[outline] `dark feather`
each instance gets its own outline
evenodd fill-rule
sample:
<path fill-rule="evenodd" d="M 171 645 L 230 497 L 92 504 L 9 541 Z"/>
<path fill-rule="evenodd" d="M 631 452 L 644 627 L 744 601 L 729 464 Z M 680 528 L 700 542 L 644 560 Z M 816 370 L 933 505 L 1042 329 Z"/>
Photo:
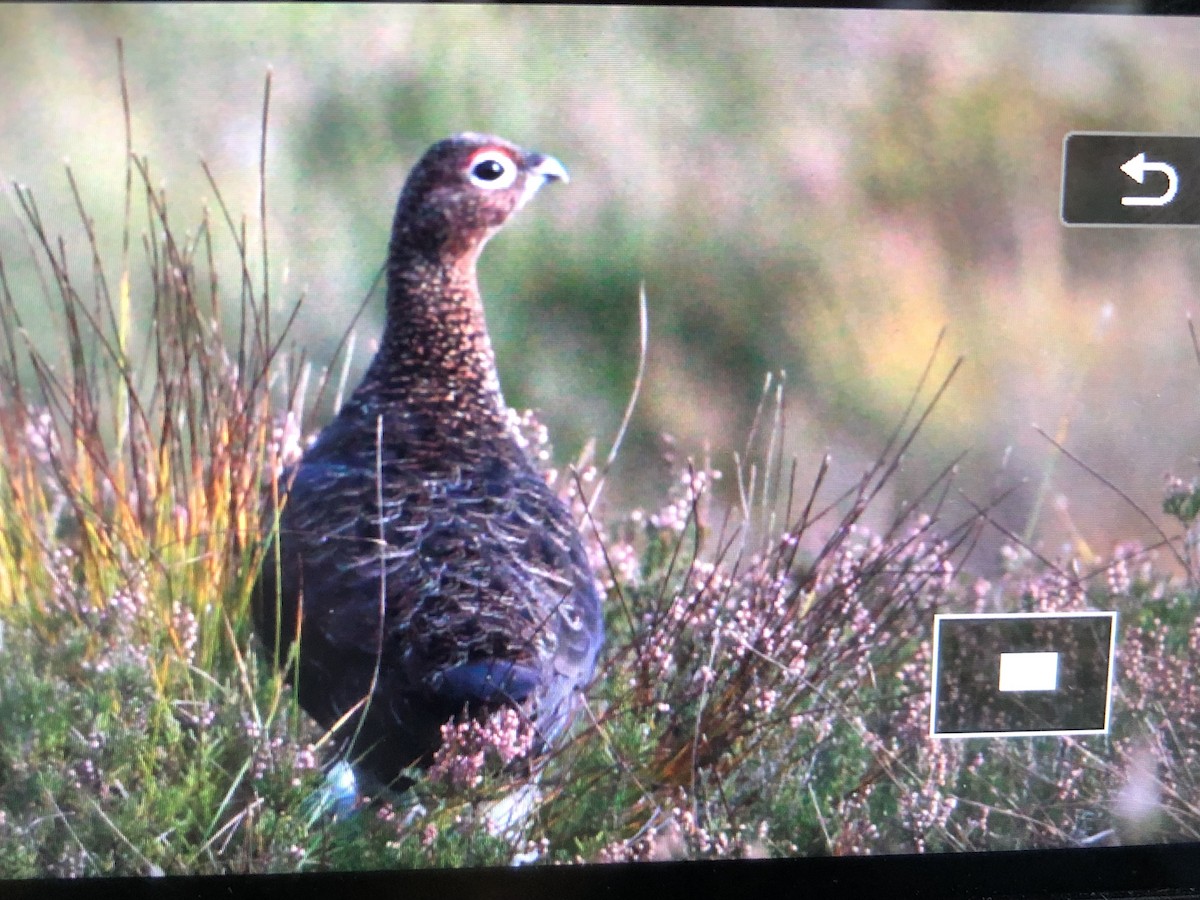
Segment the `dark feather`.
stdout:
<path fill-rule="evenodd" d="M 429 764 L 443 724 L 464 712 L 481 716 L 507 704 L 524 711 L 537 729 L 543 752 L 571 720 L 577 691 L 591 679 L 602 638 L 601 607 L 577 528 L 509 430 L 475 277 L 475 260 L 487 239 L 523 204 L 542 181 L 566 176 L 556 162 L 493 137 L 467 134 L 435 144 L 411 172 L 398 205 L 389 254 L 387 322 L 381 346 L 362 383 L 293 470 L 283 475 L 286 499 L 252 599 L 258 636 L 278 664 L 284 664 L 299 634 L 294 680 L 301 705 L 327 729 L 368 698 L 338 729 L 343 748 L 360 773 L 395 787 L 403 767 Z M 512 184 L 495 187 L 476 175 L 493 157 L 514 167 Z"/>

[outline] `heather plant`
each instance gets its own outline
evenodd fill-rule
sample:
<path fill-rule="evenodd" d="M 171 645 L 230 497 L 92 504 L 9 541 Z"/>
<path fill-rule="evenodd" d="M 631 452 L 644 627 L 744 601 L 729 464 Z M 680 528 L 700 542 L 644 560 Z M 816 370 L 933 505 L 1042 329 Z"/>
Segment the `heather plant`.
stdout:
<path fill-rule="evenodd" d="M 315 779 L 316 756 L 278 681 L 262 677 L 247 642 L 246 580 L 255 563 L 262 473 L 276 471 L 286 444 L 275 424 L 300 408 L 299 376 L 276 365 L 267 294 L 251 273 L 245 228 L 227 220 L 245 266 L 235 279 L 242 316 L 231 328 L 220 311 L 229 306 L 212 260 L 214 232 L 207 210 L 188 233 L 176 227 L 146 160 L 134 157 L 129 147 L 125 227 L 114 272 L 70 171 L 66 171 L 86 241 L 77 249 L 45 225 L 31 191 L 14 185 L 32 254 L 41 268 L 45 302 L 56 313 L 55 351 L 23 327 L 20 309 L 0 266 L 0 385 L 0 616 L 4 624 L 4 674 L 0 678 L 0 718 L 5 728 L 0 775 L 8 875 L 175 871 L 213 867 L 247 823 L 274 816 L 255 794 L 266 783 L 285 793 Z M 146 227 L 139 252 L 132 245 L 134 197 L 145 203 Z"/>
<path fill-rule="evenodd" d="M 546 759 L 531 758 L 529 727 L 513 712 L 445 725 L 443 749 L 406 794 L 363 796 L 350 811 L 321 808 L 331 749 L 278 673 L 258 656 L 246 604 L 262 551 L 260 506 L 319 425 L 317 413 L 340 393 L 339 374 L 312 370 L 291 341 L 269 264 L 266 171 L 260 168 L 259 229 L 234 217 L 212 178 L 217 214 L 204 210 L 187 229 L 130 140 L 120 252 L 110 255 L 68 170 L 83 243 L 53 233 L 29 190 L 13 188 L 45 290 L 41 297 L 15 297 L 3 275 L 8 246 L 0 254 L 0 876 L 241 872 L 997 849 L 1200 837 L 1200 692 L 1190 670 L 1200 644 L 1195 577 L 1181 538 L 1165 535 L 1159 547 L 1116 546 L 1108 559 L 1048 553 L 1010 533 L 1000 574 L 986 580 L 971 573 L 972 549 L 995 503 L 950 522 L 943 511 L 956 490 L 951 465 L 920 494 L 895 504 L 887 493 L 952 381 L 957 364 L 937 378 L 937 348 L 897 429 L 849 491 L 828 488 L 837 459 L 825 458 L 810 477 L 784 453 L 788 414 L 783 374 L 769 377 L 743 447 L 679 460 L 670 494 L 631 510 L 614 507 L 603 490 L 613 458 L 558 460 L 536 415 L 513 413 L 513 427 L 580 521 L 605 604 L 607 645 L 575 728 Z M 1119 665 L 1112 728 L 1104 737 L 943 740 L 929 738 L 931 635 L 935 612 L 1061 611 L 1093 608 L 1120 612 Z M 1174 481 L 1166 508 L 1188 528 L 1196 516 L 1195 487 Z M 38 301 L 54 311 L 53 335 L 27 333 L 20 309 Z M 229 273 L 217 266 L 223 241 L 241 264 Z M 135 205 L 146 216 L 140 249 L 135 245 Z"/>

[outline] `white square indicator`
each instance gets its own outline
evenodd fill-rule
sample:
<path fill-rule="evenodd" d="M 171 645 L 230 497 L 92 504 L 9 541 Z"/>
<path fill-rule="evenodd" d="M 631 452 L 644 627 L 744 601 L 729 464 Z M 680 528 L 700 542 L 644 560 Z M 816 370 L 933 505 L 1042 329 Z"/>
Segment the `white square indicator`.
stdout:
<path fill-rule="evenodd" d="M 1008 652 L 1000 654 L 998 690 L 1004 692 L 1056 691 L 1058 683 L 1059 652 Z"/>

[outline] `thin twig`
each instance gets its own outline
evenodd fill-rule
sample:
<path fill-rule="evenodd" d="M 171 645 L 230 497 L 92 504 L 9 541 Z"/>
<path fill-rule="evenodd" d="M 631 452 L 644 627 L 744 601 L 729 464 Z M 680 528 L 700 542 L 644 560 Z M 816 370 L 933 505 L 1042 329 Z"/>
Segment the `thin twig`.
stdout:
<path fill-rule="evenodd" d="M 1066 448 L 1038 426 L 1034 425 L 1034 430 L 1071 461 L 1091 475 L 1120 498 L 1142 519 L 1146 522 L 1169 548 L 1172 554 L 1183 570 L 1194 576 L 1193 570 L 1189 563 L 1177 549 L 1173 540 L 1167 536 L 1158 523 L 1135 501 L 1110 479 L 1100 473 Z"/>
<path fill-rule="evenodd" d="M 649 328 L 648 319 L 648 307 L 644 282 L 639 287 L 639 347 L 638 364 L 632 389 L 617 433 L 607 458 L 598 475 L 596 487 L 587 506 L 587 513 L 591 513 L 599 499 L 606 481 L 607 476 L 616 458 L 627 431 L 639 398 L 644 379 L 648 353 Z"/>

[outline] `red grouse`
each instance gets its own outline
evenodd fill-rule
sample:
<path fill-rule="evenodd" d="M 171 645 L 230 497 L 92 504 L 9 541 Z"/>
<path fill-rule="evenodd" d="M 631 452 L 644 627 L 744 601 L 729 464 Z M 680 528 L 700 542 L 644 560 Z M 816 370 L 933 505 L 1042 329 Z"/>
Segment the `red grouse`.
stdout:
<path fill-rule="evenodd" d="M 508 704 L 529 718 L 542 752 L 571 720 L 577 692 L 592 676 L 603 635 L 600 603 L 578 530 L 514 436 L 503 402 L 476 276 L 476 262 L 486 242 L 548 181 L 568 180 L 560 162 L 494 137 L 466 132 L 434 144 L 412 170 L 399 198 L 388 253 L 386 326 L 378 351 L 358 388 L 280 484 L 286 496 L 251 599 L 257 633 L 276 665 L 287 665 L 301 704 L 324 728 L 335 728 L 338 745 L 359 776 L 400 790 L 412 782 L 403 770 L 430 763 L 443 724 L 465 713 L 480 717 Z"/>

